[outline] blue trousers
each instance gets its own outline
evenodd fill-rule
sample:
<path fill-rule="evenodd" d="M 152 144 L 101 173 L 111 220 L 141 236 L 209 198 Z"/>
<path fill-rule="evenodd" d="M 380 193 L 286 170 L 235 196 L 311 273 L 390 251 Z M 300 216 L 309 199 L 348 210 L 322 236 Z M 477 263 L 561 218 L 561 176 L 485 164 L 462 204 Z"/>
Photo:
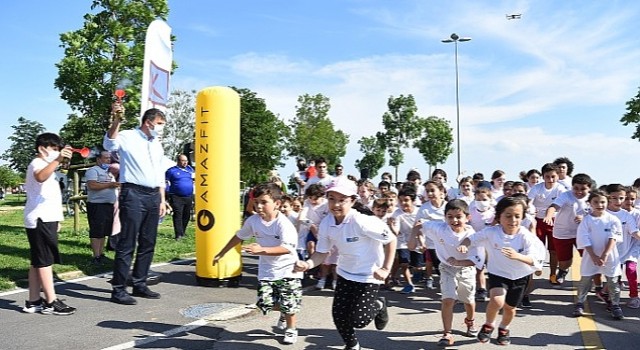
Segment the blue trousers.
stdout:
<path fill-rule="evenodd" d="M 157 235 L 159 219 L 160 194 L 158 188 L 150 188 L 133 184 L 124 183 L 119 196 L 119 216 L 121 223 L 121 230 L 115 251 L 114 268 L 112 283 L 114 293 L 124 292 L 126 288 L 126 282 L 130 271 L 134 250 L 136 254 L 132 277 L 134 288 L 140 288 L 146 285 L 146 280 L 153 258 Z"/>

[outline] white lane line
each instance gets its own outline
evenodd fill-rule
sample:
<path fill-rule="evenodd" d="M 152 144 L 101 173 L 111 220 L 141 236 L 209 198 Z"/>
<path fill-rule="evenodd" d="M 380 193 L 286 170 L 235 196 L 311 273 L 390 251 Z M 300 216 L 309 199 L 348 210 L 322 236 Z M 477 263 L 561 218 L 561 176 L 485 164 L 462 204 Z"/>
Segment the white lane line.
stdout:
<path fill-rule="evenodd" d="M 132 348 L 168 338 L 180 333 L 189 332 L 205 325 L 209 322 L 205 321 L 207 320 L 201 319 L 182 326 L 168 330 L 162 333 L 151 334 L 146 338 L 128 342 L 112 346 L 107 348 L 103 348 L 102 350 L 123 350 Z"/>

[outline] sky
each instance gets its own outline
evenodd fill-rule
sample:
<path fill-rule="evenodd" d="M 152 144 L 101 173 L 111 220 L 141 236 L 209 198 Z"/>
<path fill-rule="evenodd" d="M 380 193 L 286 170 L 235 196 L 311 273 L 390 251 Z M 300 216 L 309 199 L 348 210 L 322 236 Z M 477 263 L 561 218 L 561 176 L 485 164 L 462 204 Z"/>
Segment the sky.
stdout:
<path fill-rule="evenodd" d="M 507 180 L 517 180 L 519 171 L 537 168 L 563 155 L 575 163 L 574 173 L 586 172 L 600 184 L 615 183 L 629 184 L 640 175 L 637 140 L 630 139 L 635 126 L 623 126 L 619 120 L 625 114 L 626 102 L 637 94 L 640 81 L 640 38 L 637 34 L 640 1 L 524 1 L 328 0 L 318 1 L 252 0 L 169 0 L 170 12 L 168 22 L 176 39 L 173 56 L 178 65 L 171 79 L 171 89 L 198 90 L 211 86 L 233 86 L 250 89 L 264 99 L 269 109 L 287 122 L 294 116 L 298 95 L 320 93 L 330 98 L 329 116 L 335 127 L 349 134 L 350 142 L 342 161 L 346 173 L 360 175 L 353 163 L 362 156 L 357 140 L 383 130 L 382 121 L 389 96 L 414 95 L 420 117 L 437 116 L 450 120 L 456 135 L 456 114 L 454 45 L 440 42 L 455 33 L 472 41 L 458 43 L 460 139 L 453 142 L 456 150 L 441 167 L 449 174 L 449 184 L 457 173 L 457 141 L 460 145 L 461 169 L 469 175 L 481 171 L 487 178 L 497 168 L 506 172 Z M 11 145 L 8 139 L 19 116 L 41 122 L 48 131 L 58 132 L 72 112 L 53 85 L 57 72 L 55 64 L 63 58 L 58 34 L 81 28 L 84 14 L 90 12 L 91 1 L 65 0 L 8 1 L 0 13 L 0 41 L 4 44 L 0 62 L 2 89 L 0 96 L 0 154 Z M 410 168 L 418 168 L 426 180 L 429 169 L 419 152 L 407 149 L 399 173 L 402 180 Z M 295 159 L 288 159 L 279 174 L 289 176 L 294 170 Z M 507 20 L 506 14 L 521 14 L 521 19 Z M 394 171 L 386 165 L 374 179 L 378 180 L 382 171 Z"/>

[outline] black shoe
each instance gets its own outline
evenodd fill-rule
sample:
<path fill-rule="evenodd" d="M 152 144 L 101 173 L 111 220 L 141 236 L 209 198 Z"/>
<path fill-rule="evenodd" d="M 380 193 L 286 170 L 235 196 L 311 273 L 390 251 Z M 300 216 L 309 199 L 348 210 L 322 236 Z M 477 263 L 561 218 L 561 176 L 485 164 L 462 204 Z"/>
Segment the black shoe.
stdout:
<path fill-rule="evenodd" d="M 382 305 L 380 309 L 376 315 L 374 320 L 375 326 L 377 330 L 383 330 L 386 326 L 389 320 L 389 315 L 388 315 L 386 299 L 385 297 L 380 297 L 379 296 L 378 301 L 382 303 Z"/>
<path fill-rule="evenodd" d="M 143 286 L 145 287 L 137 288 L 134 287 L 132 294 L 134 296 L 150 299 L 160 299 L 161 296 L 160 293 L 154 292 L 150 290 L 147 286 Z"/>
<path fill-rule="evenodd" d="M 532 306 L 530 299 L 528 295 L 524 295 L 521 302 L 521 307 L 524 308 L 531 308 Z"/>
<path fill-rule="evenodd" d="M 499 328 L 498 332 L 497 343 L 499 345 L 508 345 L 511 343 L 510 336 L 510 331 L 507 329 Z"/>
<path fill-rule="evenodd" d="M 43 302 L 42 304 L 42 308 L 40 312 L 43 314 L 62 315 L 70 315 L 76 312 L 76 308 L 67 305 L 59 299 L 55 299 L 53 302 L 49 303 Z"/>
<path fill-rule="evenodd" d="M 113 291 L 110 301 L 120 304 L 125 305 L 133 305 L 137 304 L 137 301 L 132 296 L 125 292 L 116 293 L 114 292 Z"/>
<path fill-rule="evenodd" d="M 486 343 L 490 341 L 491 335 L 494 329 L 494 327 L 484 324 L 481 328 L 480 332 L 478 333 L 477 338 L 481 343 Z"/>

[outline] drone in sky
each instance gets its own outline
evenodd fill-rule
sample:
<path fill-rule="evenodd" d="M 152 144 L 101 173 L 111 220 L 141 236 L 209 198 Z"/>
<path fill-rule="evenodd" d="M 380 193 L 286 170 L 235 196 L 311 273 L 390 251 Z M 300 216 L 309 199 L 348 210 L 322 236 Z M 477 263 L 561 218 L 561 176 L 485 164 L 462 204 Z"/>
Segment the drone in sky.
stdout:
<path fill-rule="evenodd" d="M 506 19 L 509 20 L 521 19 L 522 15 L 523 14 L 516 13 L 518 14 L 506 14 Z"/>

